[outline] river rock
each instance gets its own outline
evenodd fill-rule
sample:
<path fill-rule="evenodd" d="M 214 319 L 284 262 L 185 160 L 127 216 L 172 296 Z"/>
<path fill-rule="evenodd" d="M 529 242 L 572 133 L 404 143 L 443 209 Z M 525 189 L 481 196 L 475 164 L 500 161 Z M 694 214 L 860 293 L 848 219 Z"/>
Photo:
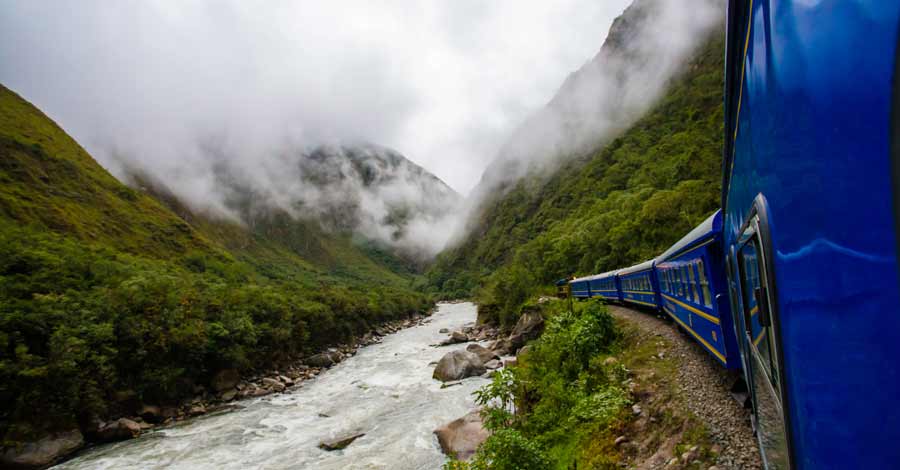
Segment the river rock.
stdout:
<path fill-rule="evenodd" d="M 457 350 L 448 353 L 441 358 L 433 373 L 433 378 L 444 382 L 460 380 L 468 377 L 481 375 L 485 372 L 485 368 L 482 362 L 477 355 L 469 351 Z"/>
<path fill-rule="evenodd" d="M 365 435 L 365 433 L 358 433 L 323 441 L 319 444 L 318 448 L 328 451 L 332 451 L 344 449 L 357 439 Z"/>
<path fill-rule="evenodd" d="M 449 345 L 463 343 L 470 341 L 470 339 L 467 334 L 466 334 L 461 331 L 453 331 L 448 338 L 439 344 L 443 346 Z"/>
<path fill-rule="evenodd" d="M 125 418 L 120 419 L 103 424 L 97 431 L 97 437 L 100 441 L 109 442 L 134 438 L 140 435 L 141 431 L 140 425 L 135 421 Z"/>
<path fill-rule="evenodd" d="M 503 356 L 508 355 L 512 353 L 512 343 L 507 339 L 498 339 L 489 345 L 489 349 L 499 356 Z"/>
<path fill-rule="evenodd" d="M 210 385 L 215 392 L 221 392 L 235 387 L 240 382 L 240 375 L 236 369 L 223 369 L 216 373 L 211 380 Z"/>
<path fill-rule="evenodd" d="M 0 450 L 0 468 L 42 468 L 54 463 L 83 446 L 84 442 L 83 436 L 78 429 L 55 434 L 34 442 L 25 443 L 19 446 Z"/>
<path fill-rule="evenodd" d="M 492 351 L 478 344 L 469 344 L 466 348 L 466 350 L 473 353 L 477 355 L 482 362 L 485 363 L 494 359 L 499 359 L 498 355 Z"/>
<path fill-rule="evenodd" d="M 277 392 L 281 392 L 285 390 L 285 385 L 278 380 L 273 378 L 266 377 L 262 379 L 263 385 L 267 388 Z"/>
<path fill-rule="evenodd" d="M 236 389 L 232 389 L 224 392 L 220 395 L 220 399 L 223 401 L 227 402 L 232 400 L 236 397 L 238 393 Z"/>
<path fill-rule="evenodd" d="M 320 353 L 310 357 L 306 359 L 306 363 L 311 366 L 316 367 L 331 367 L 335 362 L 330 354 L 326 353 Z"/>
<path fill-rule="evenodd" d="M 529 341 L 533 340 L 539 337 L 543 331 L 544 325 L 544 320 L 539 311 L 529 310 L 522 314 L 508 339 L 511 344 L 510 352 L 515 352 Z"/>
<path fill-rule="evenodd" d="M 439 331 L 439 333 L 444 334 L 446 334 L 450 332 L 451 331 L 447 328 L 441 328 Z"/>
<path fill-rule="evenodd" d="M 498 369 L 502 367 L 502 363 L 497 359 L 492 359 L 490 360 L 484 364 L 486 369 L 491 370 L 493 370 Z"/>
<path fill-rule="evenodd" d="M 455 420 L 441 427 L 434 431 L 437 437 L 442 450 L 447 455 L 462 460 L 467 460 L 472 457 L 480 444 L 488 438 L 490 434 L 483 426 L 479 411 L 475 410 L 463 417 Z"/>

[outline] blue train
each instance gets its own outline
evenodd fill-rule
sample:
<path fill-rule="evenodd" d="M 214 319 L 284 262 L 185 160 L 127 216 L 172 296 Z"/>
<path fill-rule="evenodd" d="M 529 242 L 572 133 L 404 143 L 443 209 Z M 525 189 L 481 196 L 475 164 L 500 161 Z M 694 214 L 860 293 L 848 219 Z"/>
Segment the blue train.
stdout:
<path fill-rule="evenodd" d="M 767 469 L 900 468 L 900 308 L 900 274 L 898 270 L 900 203 L 900 2 L 887 0 L 728 0 L 722 208 L 657 258 L 635 266 L 569 282 L 573 297 L 598 297 L 664 311 L 726 368 L 741 369 L 748 387 L 754 425 L 763 461 Z"/>

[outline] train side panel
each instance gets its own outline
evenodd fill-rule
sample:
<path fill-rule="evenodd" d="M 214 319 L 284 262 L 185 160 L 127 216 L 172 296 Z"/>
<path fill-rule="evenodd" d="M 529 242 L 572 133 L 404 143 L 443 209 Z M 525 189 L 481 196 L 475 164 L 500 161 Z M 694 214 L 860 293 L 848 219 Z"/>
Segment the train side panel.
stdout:
<path fill-rule="evenodd" d="M 722 246 L 711 238 L 710 243 L 697 246 L 662 262 L 657 265 L 662 301 L 662 309 L 685 330 L 726 368 L 735 369 L 741 367 L 741 360 L 735 338 L 733 323 L 727 302 L 723 302 L 723 294 L 727 295 L 724 269 L 721 264 L 722 257 L 716 250 Z"/>
<path fill-rule="evenodd" d="M 585 299 L 590 297 L 590 288 L 588 280 L 582 280 L 576 279 L 569 282 L 571 297 L 578 299 Z"/>
<path fill-rule="evenodd" d="M 726 73 L 726 117 L 723 194 L 724 240 L 734 317 L 754 405 L 754 418 L 762 454 L 769 468 L 819 469 L 896 468 L 900 459 L 900 412 L 896 411 L 900 388 L 900 281 L 898 277 L 896 217 L 900 176 L 900 100 L 897 91 L 898 26 L 900 22 L 900 2 L 877 0 L 731 0 L 729 4 Z"/>
<path fill-rule="evenodd" d="M 626 303 L 636 304 L 643 307 L 658 308 L 657 293 L 654 286 L 653 277 L 653 271 L 652 267 L 645 270 L 621 275 L 618 276 L 621 287 L 622 301 Z"/>

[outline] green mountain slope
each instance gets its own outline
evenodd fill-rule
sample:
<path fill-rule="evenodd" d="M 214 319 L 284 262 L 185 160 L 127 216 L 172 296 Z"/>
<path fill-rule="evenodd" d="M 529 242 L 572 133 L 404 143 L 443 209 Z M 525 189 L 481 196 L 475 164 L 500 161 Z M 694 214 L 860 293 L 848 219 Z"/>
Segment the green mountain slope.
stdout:
<path fill-rule="evenodd" d="M 481 205 L 470 233 L 459 245 L 442 253 L 427 274 L 431 286 L 449 298 L 477 294 L 482 318 L 507 323 L 515 318 L 522 303 L 538 289 L 547 288 L 552 281 L 570 275 L 596 273 L 639 262 L 659 254 L 717 207 L 720 188 L 720 163 L 722 124 L 721 91 L 723 87 L 723 34 L 719 32 L 699 50 L 669 86 L 662 99 L 648 113 L 618 137 L 590 154 L 569 160 L 551 175 L 534 175 L 520 180 Z"/>
<path fill-rule="evenodd" d="M 347 234 L 328 233 L 315 223 L 298 221 L 279 211 L 263 212 L 250 225 L 224 221 L 193 211 L 160 190 L 133 190 L 116 180 L 49 118 L 13 92 L 0 85 L 0 403 L 0 444 L 11 444 L 62 429 L 90 429 L 95 420 L 133 411 L 134 404 L 178 402 L 222 368 L 255 369 L 308 353 L 366 331 L 380 323 L 429 308 L 430 299 L 410 289 L 415 278 L 404 261 L 373 244 L 360 243 Z"/>

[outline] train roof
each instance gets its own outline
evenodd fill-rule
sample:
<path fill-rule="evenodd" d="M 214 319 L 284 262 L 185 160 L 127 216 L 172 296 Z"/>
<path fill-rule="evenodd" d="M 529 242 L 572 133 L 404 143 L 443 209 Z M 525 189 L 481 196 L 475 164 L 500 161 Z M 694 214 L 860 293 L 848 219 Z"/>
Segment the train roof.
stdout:
<path fill-rule="evenodd" d="M 618 275 L 625 275 L 642 271 L 652 268 L 655 259 L 651 259 L 636 265 L 622 269 L 617 272 Z"/>
<path fill-rule="evenodd" d="M 604 273 L 585 276 L 573 279 L 569 282 L 581 282 L 588 281 L 610 277 L 618 273 L 620 270 L 611 270 L 613 271 L 608 271 Z"/>
<path fill-rule="evenodd" d="M 657 258 L 659 262 L 665 261 L 699 241 L 704 240 L 715 235 L 715 234 L 722 231 L 721 210 L 717 210 L 697 226 L 681 239 Z"/>

